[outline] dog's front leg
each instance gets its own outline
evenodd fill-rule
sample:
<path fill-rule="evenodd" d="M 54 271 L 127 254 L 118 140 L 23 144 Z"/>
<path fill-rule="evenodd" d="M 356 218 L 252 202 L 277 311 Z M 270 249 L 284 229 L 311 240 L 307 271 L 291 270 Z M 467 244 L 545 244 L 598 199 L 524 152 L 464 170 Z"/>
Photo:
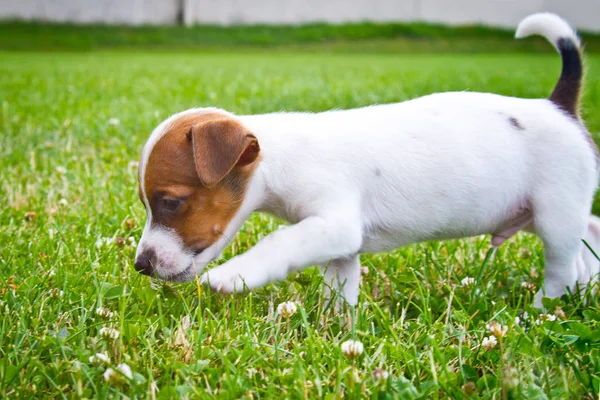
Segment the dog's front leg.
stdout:
<path fill-rule="evenodd" d="M 360 258 L 357 253 L 354 257 L 342 258 L 333 260 L 327 265 L 319 267 L 323 273 L 326 298 L 330 300 L 333 296 L 331 291 L 338 291 L 338 295 L 350 305 L 356 305 L 358 300 L 360 281 Z"/>
<path fill-rule="evenodd" d="M 270 282 L 284 279 L 291 273 L 316 264 L 324 264 L 332 260 L 354 257 L 359 251 L 362 241 L 361 225 L 358 218 L 350 218 L 347 213 L 328 217 L 311 216 L 294 225 L 282 228 L 273 232 L 244 254 L 237 256 L 220 266 L 214 268 L 202 275 L 201 281 L 210 285 L 212 289 L 224 293 L 238 292 L 262 286 Z"/>

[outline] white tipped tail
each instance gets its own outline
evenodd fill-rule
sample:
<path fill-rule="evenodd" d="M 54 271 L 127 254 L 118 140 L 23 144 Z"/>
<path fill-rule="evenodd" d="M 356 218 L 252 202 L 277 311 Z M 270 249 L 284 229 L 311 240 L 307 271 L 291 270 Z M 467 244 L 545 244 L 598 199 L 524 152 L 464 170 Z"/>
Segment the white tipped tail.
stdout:
<path fill-rule="evenodd" d="M 521 38 L 533 35 L 541 35 L 551 42 L 561 55 L 562 61 L 562 68 L 561 75 L 549 99 L 560 108 L 575 118 L 579 118 L 579 103 L 581 92 L 583 76 L 583 69 L 582 56 L 580 48 L 580 41 L 574 29 L 562 18 L 554 14 L 548 13 L 539 13 L 529 16 L 520 22 L 516 32 L 516 38 Z"/>
<path fill-rule="evenodd" d="M 555 14 L 549 13 L 539 13 L 528 16 L 521 21 L 516 31 L 515 38 L 523 38 L 534 35 L 541 35 L 549 41 L 558 49 L 558 43 L 560 39 L 568 39 L 572 41 L 576 47 L 580 48 L 580 41 L 574 29 L 569 24 L 567 21 Z"/>

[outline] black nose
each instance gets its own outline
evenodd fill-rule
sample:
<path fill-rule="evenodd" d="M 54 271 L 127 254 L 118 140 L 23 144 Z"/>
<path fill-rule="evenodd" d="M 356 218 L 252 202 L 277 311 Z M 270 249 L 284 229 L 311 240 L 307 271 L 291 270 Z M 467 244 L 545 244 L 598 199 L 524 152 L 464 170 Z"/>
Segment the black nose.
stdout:
<path fill-rule="evenodd" d="M 154 271 L 153 267 L 156 263 L 156 255 L 154 251 L 150 250 L 144 250 L 136 259 L 134 266 L 137 271 L 145 275 L 152 275 Z"/>

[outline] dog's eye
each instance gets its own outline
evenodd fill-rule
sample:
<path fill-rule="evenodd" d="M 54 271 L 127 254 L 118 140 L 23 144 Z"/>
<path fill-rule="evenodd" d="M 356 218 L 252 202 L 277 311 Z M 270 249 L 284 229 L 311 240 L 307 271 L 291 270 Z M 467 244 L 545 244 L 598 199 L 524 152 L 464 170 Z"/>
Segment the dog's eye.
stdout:
<path fill-rule="evenodd" d="M 162 209 L 167 212 L 172 213 L 174 213 L 178 211 L 181 206 L 183 202 L 182 200 L 178 199 L 169 198 L 165 198 L 161 200 L 162 204 Z"/>

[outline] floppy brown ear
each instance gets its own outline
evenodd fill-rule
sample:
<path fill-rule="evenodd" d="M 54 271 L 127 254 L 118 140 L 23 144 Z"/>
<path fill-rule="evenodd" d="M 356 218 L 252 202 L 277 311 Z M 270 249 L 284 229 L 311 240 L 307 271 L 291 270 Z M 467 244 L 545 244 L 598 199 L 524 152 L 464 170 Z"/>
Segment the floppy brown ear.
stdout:
<path fill-rule="evenodd" d="M 206 122 L 193 127 L 190 133 L 196 170 L 201 182 L 208 188 L 214 187 L 218 183 L 237 166 L 245 166 L 255 161 L 260 151 L 258 140 L 238 122 L 228 119 L 223 119 Z"/>

